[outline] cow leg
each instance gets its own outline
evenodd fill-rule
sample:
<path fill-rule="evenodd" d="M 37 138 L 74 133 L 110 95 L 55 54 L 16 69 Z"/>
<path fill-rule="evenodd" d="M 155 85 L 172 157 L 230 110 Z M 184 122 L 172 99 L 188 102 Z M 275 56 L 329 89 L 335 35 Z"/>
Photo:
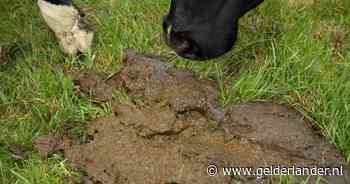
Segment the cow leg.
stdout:
<path fill-rule="evenodd" d="M 249 11 L 255 8 L 263 2 L 265 0 L 241 0 L 242 7 L 241 10 L 240 16 L 242 16 L 248 12 Z"/>
<path fill-rule="evenodd" d="M 50 28 L 55 34 L 64 53 L 70 55 L 74 55 L 87 52 L 91 46 L 93 39 L 94 35 L 94 31 L 79 13 L 77 9 L 73 5 L 71 0 L 38 0 L 38 5 L 40 9 L 42 15 L 45 21 Z"/>

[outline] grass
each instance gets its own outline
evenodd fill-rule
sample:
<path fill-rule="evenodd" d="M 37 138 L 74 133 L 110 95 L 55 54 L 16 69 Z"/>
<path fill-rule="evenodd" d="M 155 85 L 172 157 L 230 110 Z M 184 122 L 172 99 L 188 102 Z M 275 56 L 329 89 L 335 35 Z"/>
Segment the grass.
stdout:
<path fill-rule="evenodd" d="M 34 140 L 37 136 L 56 131 L 63 122 L 75 122 L 76 126 L 84 125 L 87 120 L 110 114 L 109 104 L 96 105 L 87 97 L 80 97 L 75 94 L 72 81 L 64 75 L 61 68 L 90 69 L 107 72 L 114 72 L 120 68 L 122 52 L 123 48 L 133 48 L 140 52 L 153 52 L 168 56 L 179 67 L 192 69 L 200 78 L 206 78 L 218 81 L 220 85 L 220 100 L 225 105 L 249 101 L 260 101 L 273 100 L 293 107 L 302 113 L 319 129 L 329 142 L 334 143 L 350 162 L 350 23 L 350 0 L 339 0 L 317 1 L 312 5 L 296 0 L 268 0 L 255 11 L 249 13 L 241 20 L 240 37 L 233 51 L 218 59 L 207 62 L 191 62 L 178 57 L 163 44 L 161 37 L 161 18 L 167 11 L 168 1 L 138 0 L 79 0 L 75 1 L 97 28 L 96 44 L 84 60 L 63 56 L 54 37 L 45 24 L 34 1 L 12 0 L 2 0 L 0 7 L 0 47 L 8 51 L 7 64 L 0 64 L 0 183 L 7 184 L 17 183 L 30 184 L 42 184 L 67 183 L 66 176 L 76 175 L 61 157 L 56 156 L 45 161 L 39 159 L 38 154 L 33 150 L 26 159 L 18 159 L 6 149 L 10 145 L 21 145 L 32 151 Z M 279 183 L 289 183 L 288 179 L 282 178 Z"/>

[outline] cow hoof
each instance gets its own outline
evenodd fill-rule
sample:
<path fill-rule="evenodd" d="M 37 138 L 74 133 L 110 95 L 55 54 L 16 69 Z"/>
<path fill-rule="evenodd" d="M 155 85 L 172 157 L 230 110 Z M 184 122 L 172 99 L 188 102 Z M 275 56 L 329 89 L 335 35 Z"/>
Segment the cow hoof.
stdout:
<path fill-rule="evenodd" d="M 45 21 L 50 28 L 55 34 L 59 42 L 59 44 L 64 53 L 70 55 L 76 55 L 80 53 L 86 53 L 91 47 L 94 35 L 94 30 L 92 26 L 81 16 L 76 8 L 71 4 L 55 4 L 45 0 L 39 0 L 38 5 L 41 11 L 41 13 Z"/>

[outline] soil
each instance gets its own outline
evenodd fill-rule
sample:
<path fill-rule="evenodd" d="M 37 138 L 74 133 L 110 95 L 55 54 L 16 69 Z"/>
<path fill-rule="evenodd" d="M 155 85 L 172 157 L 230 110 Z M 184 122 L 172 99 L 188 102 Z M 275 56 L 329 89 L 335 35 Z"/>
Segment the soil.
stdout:
<path fill-rule="evenodd" d="M 138 54 L 131 50 L 125 50 L 124 68 L 112 77 L 107 78 L 103 75 L 89 72 L 69 72 L 76 84 L 80 86 L 81 91 L 101 101 L 112 100 L 113 90 L 122 88 L 127 91 L 131 98 L 141 100 L 142 103 L 114 104 L 114 116 L 99 118 L 89 123 L 87 133 L 91 139 L 85 143 L 78 143 L 67 136 L 50 135 L 38 138 L 35 145 L 43 157 L 56 151 L 62 151 L 66 159 L 75 167 L 84 171 L 89 179 L 81 183 L 124 184 L 175 184 L 252 183 L 268 183 L 271 178 L 265 177 L 257 181 L 257 177 L 233 177 L 223 176 L 221 168 L 226 167 L 267 167 L 279 165 L 283 166 L 328 167 L 340 167 L 343 163 L 345 176 L 327 177 L 330 183 L 349 183 L 349 175 L 344 159 L 334 146 L 330 144 L 322 137 L 316 134 L 307 125 L 306 121 L 301 114 L 285 106 L 270 102 L 256 102 L 233 105 L 225 108 L 221 107 L 217 101 L 218 92 L 216 82 L 196 79 L 190 71 L 176 69 L 169 64 L 156 57 Z M 209 176 L 206 171 L 209 164 L 215 164 L 219 170 L 217 176 Z"/>
<path fill-rule="evenodd" d="M 5 48 L 4 48 L 0 46 L 0 66 L 3 65 L 5 65 L 7 62 L 7 54 Z"/>

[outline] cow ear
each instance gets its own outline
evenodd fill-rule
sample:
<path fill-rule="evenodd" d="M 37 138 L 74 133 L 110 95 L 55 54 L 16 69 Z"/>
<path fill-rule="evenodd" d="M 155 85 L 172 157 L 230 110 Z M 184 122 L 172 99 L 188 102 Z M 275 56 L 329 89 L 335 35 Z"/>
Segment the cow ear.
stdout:
<path fill-rule="evenodd" d="M 265 0 L 241 0 L 241 3 L 239 4 L 243 5 L 241 7 L 240 17 L 244 15 L 249 11 L 255 8 L 263 2 Z"/>

